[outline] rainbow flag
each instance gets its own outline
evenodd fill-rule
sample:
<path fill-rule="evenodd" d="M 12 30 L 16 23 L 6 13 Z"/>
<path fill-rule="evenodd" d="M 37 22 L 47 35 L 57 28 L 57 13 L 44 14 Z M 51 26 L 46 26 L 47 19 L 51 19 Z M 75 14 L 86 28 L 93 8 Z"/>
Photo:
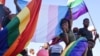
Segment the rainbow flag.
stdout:
<path fill-rule="evenodd" d="M 88 13 L 88 10 L 83 0 L 73 0 L 75 1 L 71 0 L 73 1 L 69 0 L 67 1 L 71 1 L 67 4 L 69 5 L 67 6 L 72 8 L 72 15 L 74 20 L 77 19 L 78 19 L 78 17 L 86 13 L 87 11 Z"/>
<path fill-rule="evenodd" d="M 15 56 L 24 49 L 24 48 L 27 44 L 28 42 L 32 37 L 35 31 L 37 23 L 39 10 L 40 9 L 41 1 L 42 0 L 33 0 L 27 5 L 28 6 L 24 8 L 17 16 L 13 18 L 9 24 L 1 31 L 0 32 L 0 56 Z"/>
<path fill-rule="evenodd" d="M 83 56 L 88 47 L 88 43 L 86 38 L 84 37 L 80 37 L 79 39 L 73 42 L 66 48 L 65 49 L 61 55 L 62 56 Z"/>
<path fill-rule="evenodd" d="M 68 5 L 60 5 L 55 4 L 57 5 L 51 4 L 44 4 L 43 2 L 40 9 L 38 23 L 36 29 L 35 34 L 32 39 L 31 41 L 38 42 L 48 42 L 53 38 L 56 36 L 57 36 L 62 32 L 60 28 L 60 20 L 65 17 L 68 17 L 69 16 L 68 12 L 69 13 L 68 7 L 69 8 L 68 6 L 71 4 L 73 18 L 74 20 L 78 18 L 80 16 L 88 11 L 83 1 L 84 0 L 78 0 L 80 1 L 76 0 L 67 0 L 71 2 L 68 2 Z M 65 3 L 67 4 L 67 2 Z"/>

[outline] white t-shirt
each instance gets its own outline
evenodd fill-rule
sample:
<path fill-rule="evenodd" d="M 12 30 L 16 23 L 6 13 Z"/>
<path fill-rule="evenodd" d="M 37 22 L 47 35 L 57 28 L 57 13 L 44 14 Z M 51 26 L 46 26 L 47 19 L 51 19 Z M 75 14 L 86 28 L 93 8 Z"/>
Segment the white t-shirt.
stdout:
<path fill-rule="evenodd" d="M 51 45 L 50 47 L 51 53 L 61 53 L 63 49 L 63 47 L 59 44 L 54 44 L 56 45 Z"/>

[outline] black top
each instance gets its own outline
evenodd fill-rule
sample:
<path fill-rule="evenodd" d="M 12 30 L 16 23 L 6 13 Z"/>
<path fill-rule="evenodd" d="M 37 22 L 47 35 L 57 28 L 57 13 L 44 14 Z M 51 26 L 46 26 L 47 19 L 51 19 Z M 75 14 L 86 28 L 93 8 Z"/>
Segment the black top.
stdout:
<path fill-rule="evenodd" d="M 77 33 L 83 37 L 86 37 L 88 41 L 89 40 L 93 40 L 92 32 L 85 28 L 80 28 L 79 31 L 79 33 Z"/>

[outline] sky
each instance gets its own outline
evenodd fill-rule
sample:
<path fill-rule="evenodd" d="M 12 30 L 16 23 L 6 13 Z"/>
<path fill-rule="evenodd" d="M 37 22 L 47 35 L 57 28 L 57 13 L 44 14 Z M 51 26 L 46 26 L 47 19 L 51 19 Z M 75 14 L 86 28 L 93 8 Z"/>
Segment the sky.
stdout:
<path fill-rule="evenodd" d="M 89 18 L 90 20 L 90 26 L 93 26 L 92 22 L 91 21 L 91 20 L 92 19 L 98 33 L 100 34 L 100 24 L 99 26 L 100 22 L 100 18 L 99 20 L 100 16 L 100 13 L 99 15 L 100 11 L 100 5 L 99 7 L 100 3 L 100 0 L 84 0 L 85 3 L 89 11 L 89 13 L 87 13 L 81 16 L 76 20 L 73 22 L 73 27 L 77 27 L 80 28 L 84 26 L 82 24 L 84 23 L 82 23 L 84 18 Z M 55 4 L 55 2 L 57 6 L 59 4 L 62 5 L 66 5 L 66 2 L 64 2 L 68 0 L 43 0 L 44 2 L 45 3 L 50 4 L 48 3 Z M 40 44 L 42 43 L 32 43 L 34 42 L 30 43 L 28 47 L 29 49 L 32 48 L 35 50 L 35 53 L 40 49 L 43 44 L 44 43 Z M 95 48 L 94 46 L 93 51 L 93 55 L 95 56 L 99 56 L 100 51 L 99 47 L 100 49 L 100 43 L 98 39 L 96 42 Z M 15 7 L 13 3 L 13 0 L 7 0 L 6 2 L 6 6 L 9 7 L 12 12 L 12 13 L 16 13 Z M 64 44 L 65 43 L 61 44 L 64 45 Z M 13 4 L 13 5 L 12 6 L 12 4 Z M 90 16 L 89 15 L 90 13 Z M 91 16 L 91 18 L 90 17 Z"/>

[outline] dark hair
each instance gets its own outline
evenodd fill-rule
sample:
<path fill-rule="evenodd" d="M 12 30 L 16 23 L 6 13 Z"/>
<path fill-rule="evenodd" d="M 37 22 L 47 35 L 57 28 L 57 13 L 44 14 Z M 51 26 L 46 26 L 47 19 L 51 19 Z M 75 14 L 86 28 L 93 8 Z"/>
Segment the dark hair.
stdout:
<path fill-rule="evenodd" d="M 62 30 L 62 25 L 67 22 L 68 22 L 68 27 L 70 30 L 71 27 L 70 25 L 70 21 L 68 19 L 64 18 L 63 18 L 60 23 L 60 27 Z"/>
<path fill-rule="evenodd" d="M 73 29 L 73 33 L 78 33 L 79 30 L 78 27 L 74 27 Z"/>
<path fill-rule="evenodd" d="M 20 52 L 23 56 L 27 55 L 27 50 L 23 49 L 25 50 L 23 50 Z"/>
<path fill-rule="evenodd" d="M 86 20 L 90 21 L 88 20 L 90 19 L 86 18 L 82 21 L 85 22 Z"/>

